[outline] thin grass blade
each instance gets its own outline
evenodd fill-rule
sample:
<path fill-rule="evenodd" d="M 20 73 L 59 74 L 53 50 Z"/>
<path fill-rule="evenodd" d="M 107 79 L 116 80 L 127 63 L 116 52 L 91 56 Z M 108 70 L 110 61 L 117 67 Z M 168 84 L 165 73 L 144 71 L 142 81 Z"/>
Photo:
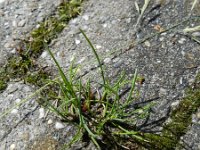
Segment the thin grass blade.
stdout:
<path fill-rule="evenodd" d="M 104 86 L 106 83 L 104 73 L 102 66 L 102 64 L 98 55 L 96 51 L 96 50 L 91 42 L 82 29 L 80 29 L 81 32 L 90 46 L 92 48 L 93 52 L 94 53 L 97 60 L 100 68 L 101 70 L 101 75 L 103 80 Z"/>

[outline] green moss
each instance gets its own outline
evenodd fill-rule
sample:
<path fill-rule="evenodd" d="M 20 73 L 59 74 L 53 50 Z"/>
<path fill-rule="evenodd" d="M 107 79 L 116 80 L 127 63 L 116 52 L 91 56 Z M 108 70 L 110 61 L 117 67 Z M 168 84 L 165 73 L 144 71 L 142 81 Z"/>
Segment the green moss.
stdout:
<path fill-rule="evenodd" d="M 37 57 L 42 53 L 44 46 L 44 42 L 46 43 L 50 43 L 52 39 L 56 38 L 58 33 L 60 33 L 64 28 L 68 22 L 68 21 L 77 16 L 80 12 L 80 7 L 82 0 L 72 0 L 69 2 L 65 2 L 61 4 L 58 8 L 57 13 L 58 11 L 59 16 L 52 16 L 40 24 L 39 28 L 36 29 L 31 32 L 31 34 L 32 40 L 27 42 L 26 45 L 31 51 L 30 50 L 29 56 L 33 57 Z"/>
<path fill-rule="evenodd" d="M 171 120 L 170 123 L 167 124 L 163 126 L 163 130 L 161 134 L 159 135 L 152 134 L 148 133 L 144 134 L 144 138 L 150 142 L 143 143 L 145 142 L 140 143 L 142 144 L 149 149 L 168 150 L 172 150 L 176 148 L 177 146 L 182 147 L 179 143 L 181 137 L 185 135 L 188 129 L 192 122 L 192 116 L 197 110 L 200 106 L 200 75 L 197 75 L 193 88 L 189 88 L 186 95 L 187 95 L 180 103 L 178 107 L 174 110 L 172 112 L 170 116 Z"/>
<path fill-rule="evenodd" d="M 51 75 L 49 74 L 48 73 L 43 71 L 44 70 L 40 70 L 35 72 L 29 73 L 27 74 L 24 79 L 26 83 L 27 83 L 41 87 L 45 85 L 48 81 L 50 78 L 49 76 Z"/>
<path fill-rule="evenodd" d="M 29 69 L 33 66 L 33 64 L 30 58 L 27 57 L 15 56 L 13 57 L 12 57 L 8 59 L 8 63 L 5 68 L 6 71 L 10 79 L 11 78 L 20 78 L 26 74 Z"/>
<path fill-rule="evenodd" d="M 6 89 L 7 85 L 8 84 L 4 81 L 0 80 L 0 92 Z"/>
<path fill-rule="evenodd" d="M 0 92 L 6 89 L 7 85 L 7 83 L 9 80 L 8 76 L 4 68 L 1 68 L 0 71 Z"/>
<path fill-rule="evenodd" d="M 80 6 L 83 0 L 72 0 L 67 2 L 63 2 L 58 8 L 55 14 L 51 16 L 45 20 L 41 23 L 40 24 L 39 28 L 34 29 L 30 34 L 29 40 L 21 41 L 21 45 L 18 54 L 13 56 L 8 59 L 8 63 L 4 66 L 1 68 L 3 68 L 0 72 L 0 91 L 4 90 L 7 86 L 7 82 L 11 79 L 15 79 L 17 78 L 21 79 L 25 79 L 26 82 L 39 86 L 44 85 L 49 76 L 49 74 L 44 72 L 39 72 L 35 71 L 38 66 L 33 63 L 40 56 L 44 49 L 44 43 L 49 43 L 53 40 L 52 39 L 56 38 L 58 34 L 62 31 L 67 24 L 69 20 L 77 16 L 80 12 Z"/>

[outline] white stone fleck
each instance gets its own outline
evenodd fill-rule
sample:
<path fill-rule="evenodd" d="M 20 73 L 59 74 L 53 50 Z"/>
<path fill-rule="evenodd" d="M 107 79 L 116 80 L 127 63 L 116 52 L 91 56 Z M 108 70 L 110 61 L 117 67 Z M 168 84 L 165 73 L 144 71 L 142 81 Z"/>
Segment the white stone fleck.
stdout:
<path fill-rule="evenodd" d="M 111 58 L 105 58 L 104 60 L 104 64 L 105 62 L 106 64 L 110 62 L 111 62 Z"/>
<path fill-rule="evenodd" d="M 53 120 L 51 119 L 49 119 L 47 123 L 49 125 L 53 123 Z"/>
<path fill-rule="evenodd" d="M 157 63 L 161 63 L 161 60 L 157 60 Z"/>
<path fill-rule="evenodd" d="M 41 58 L 46 58 L 48 54 L 48 53 L 49 52 L 45 51 L 41 54 Z"/>
<path fill-rule="evenodd" d="M 15 27 L 17 26 L 17 22 L 15 20 L 12 22 L 12 26 Z"/>
<path fill-rule="evenodd" d="M 148 40 L 144 42 L 145 46 L 150 47 L 151 45 L 149 41 Z"/>
<path fill-rule="evenodd" d="M 178 101 L 176 101 L 172 103 L 171 106 L 174 107 L 179 106 L 177 105 L 181 102 Z"/>
<path fill-rule="evenodd" d="M 40 26 L 40 24 L 38 24 L 37 23 L 36 28 L 39 28 Z"/>
<path fill-rule="evenodd" d="M 200 37 L 200 32 L 195 32 L 191 34 L 193 35 L 192 36 Z"/>
<path fill-rule="evenodd" d="M 44 108 L 40 108 L 39 111 L 39 119 L 44 118 L 45 114 L 45 112 Z"/>
<path fill-rule="evenodd" d="M 89 21 L 89 16 L 88 15 L 84 15 L 83 18 L 83 19 L 87 21 L 88 19 Z"/>
<path fill-rule="evenodd" d="M 183 83 L 183 77 L 180 77 L 179 83 L 182 85 Z"/>
<path fill-rule="evenodd" d="M 163 32 L 163 33 L 160 34 L 162 35 L 167 35 L 167 32 Z"/>
<path fill-rule="evenodd" d="M 186 53 L 183 51 L 181 51 L 181 53 L 184 57 Z"/>
<path fill-rule="evenodd" d="M 5 26 L 9 26 L 9 22 L 5 22 L 4 25 Z"/>
<path fill-rule="evenodd" d="M 178 43 L 183 44 L 185 43 L 186 39 L 184 38 L 180 38 L 182 39 L 178 40 Z"/>
<path fill-rule="evenodd" d="M 18 103 L 22 101 L 20 100 L 22 99 L 18 98 L 15 100 L 15 103 Z"/>
<path fill-rule="evenodd" d="M 11 144 L 10 146 L 10 150 L 15 150 L 16 146 L 15 144 Z"/>
<path fill-rule="evenodd" d="M 200 112 L 197 113 L 197 118 L 200 119 Z"/>
<path fill-rule="evenodd" d="M 55 129 L 58 129 L 56 130 L 61 129 L 65 127 L 62 123 L 58 122 L 56 122 L 55 125 Z"/>
<path fill-rule="evenodd" d="M 23 27 L 25 25 L 26 21 L 27 20 L 22 20 L 18 22 L 18 26 L 21 27 Z"/>
<path fill-rule="evenodd" d="M 96 49 L 101 49 L 102 47 L 103 46 L 97 45 L 96 44 Z"/>
<path fill-rule="evenodd" d="M 164 40 L 164 37 L 160 37 L 159 40 L 162 41 Z"/>
<path fill-rule="evenodd" d="M 77 22 L 77 18 L 73 19 L 71 21 L 72 24 L 76 24 Z"/>
<path fill-rule="evenodd" d="M 18 109 L 13 109 L 11 112 L 11 114 L 17 114 L 18 113 Z"/>
<path fill-rule="evenodd" d="M 103 27 L 106 28 L 108 26 L 105 22 L 105 24 L 103 24 Z"/>
<path fill-rule="evenodd" d="M 126 19 L 126 23 L 129 23 L 127 24 L 131 23 L 131 18 L 127 18 L 129 19 Z"/>
<path fill-rule="evenodd" d="M 75 43 L 76 45 L 80 44 L 81 41 L 77 39 L 75 39 Z"/>

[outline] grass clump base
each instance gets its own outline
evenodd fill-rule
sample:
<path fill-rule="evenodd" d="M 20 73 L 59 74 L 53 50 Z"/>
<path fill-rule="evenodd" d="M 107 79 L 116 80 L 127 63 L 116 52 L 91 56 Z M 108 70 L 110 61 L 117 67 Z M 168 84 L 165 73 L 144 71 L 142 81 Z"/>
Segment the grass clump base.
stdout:
<path fill-rule="evenodd" d="M 90 41 L 82 30 L 81 31 L 92 49 L 95 56 L 99 64 L 101 77 L 102 77 L 102 83 L 96 83 L 98 87 L 102 87 L 102 89 L 92 87 L 90 80 L 84 81 L 79 77 L 76 76 L 77 70 L 72 64 L 67 75 L 63 71 L 52 53 L 48 48 L 46 44 L 46 48 L 53 59 L 59 71 L 60 77 L 59 79 L 55 80 L 55 84 L 58 88 L 58 94 L 53 97 L 57 102 L 55 107 L 54 103 L 49 99 L 41 99 L 43 105 L 57 114 L 63 121 L 68 122 L 72 122 L 78 125 L 79 129 L 77 133 L 72 140 L 68 145 L 69 146 L 81 139 L 87 139 L 92 141 L 98 149 L 105 148 L 126 149 L 135 147 L 134 149 L 140 147 L 134 142 L 134 138 L 140 141 L 146 141 L 142 137 L 140 132 L 136 130 L 136 125 L 137 119 L 145 117 L 148 113 L 148 111 L 152 105 L 152 103 L 145 107 L 134 109 L 129 106 L 133 105 L 134 99 L 133 95 L 135 88 L 135 84 L 137 80 L 137 69 L 135 72 L 133 79 L 129 80 L 125 74 L 121 74 L 118 78 L 116 82 L 112 84 L 108 81 L 104 75 L 104 71 L 102 68 L 102 64 L 100 59 L 95 49 Z M 130 86 L 130 90 L 126 99 L 120 96 L 120 91 L 126 86 L 128 85 Z"/>
<path fill-rule="evenodd" d="M 98 149 L 110 148 L 115 149 L 142 149 L 142 147 L 150 149 L 169 150 L 184 146 L 180 144 L 180 139 L 186 132 L 191 123 L 192 115 L 196 112 L 200 105 L 200 78 L 198 75 L 195 82 L 193 88 L 188 90 L 187 95 L 180 103 L 178 107 L 172 111 L 170 116 L 171 122 L 164 125 L 161 134 L 143 133 L 137 130 L 136 123 L 138 119 L 144 118 L 148 115 L 148 111 L 153 104 L 149 104 L 140 108 L 135 109 L 132 107 L 134 99 L 133 95 L 135 88 L 135 84 L 138 78 L 137 75 L 137 69 L 132 80 L 128 80 L 123 73 L 114 84 L 109 83 L 104 75 L 104 71 L 102 68 L 102 64 L 96 51 L 92 44 L 83 31 L 81 30 L 82 33 L 89 44 L 99 64 L 101 77 L 103 83 L 96 83 L 103 87 L 99 93 L 98 88 L 94 88 L 91 84 L 90 80 L 83 82 L 82 79 L 77 77 L 76 74 L 77 68 L 74 69 L 73 63 L 71 67 L 70 67 L 68 75 L 65 75 L 51 51 L 46 47 L 58 68 L 61 78 L 55 82 L 60 90 L 59 95 L 57 98 L 58 102 L 56 108 L 50 101 L 46 101 L 43 104 L 63 119 L 61 120 L 75 123 L 80 128 L 68 146 L 81 139 L 91 139 Z M 122 99 L 119 91 L 128 84 L 130 85 L 130 90 L 125 99 Z"/>

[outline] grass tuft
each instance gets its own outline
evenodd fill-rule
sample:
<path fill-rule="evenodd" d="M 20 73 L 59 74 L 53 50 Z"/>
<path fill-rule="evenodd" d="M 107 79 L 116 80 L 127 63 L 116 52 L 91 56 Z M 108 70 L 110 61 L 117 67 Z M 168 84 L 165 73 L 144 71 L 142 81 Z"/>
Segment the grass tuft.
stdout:
<path fill-rule="evenodd" d="M 137 77 L 137 70 L 132 80 L 128 80 L 124 75 L 120 76 L 118 80 L 113 84 L 109 83 L 105 78 L 104 73 L 102 66 L 101 61 L 94 47 L 89 39 L 83 31 L 82 29 L 81 31 L 92 50 L 98 62 L 101 69 L 103 84 L 97 83 L 104 88 L 101 93 L 97 90 L 91 86 L 91 81 L 83 82 L 81 78 L 76 76 L 76 70 L 73 65 L 70 68 L 68 74 L 65 74 L 55 58 L 51 51 L 45 43 L 45 46 L 56 65 L 58 69 L 60 76 L 60 80 L 57 80 L 56 83 L 59 87 L 60 94 L 58 100 L 57 106 L 54 106 L 51 101 L 47 100 L 43 103 L 48 108 L 61 117 L 63 121 L 73 122 L 77 124 L 79 128 L 77 134 L 69 144 L 70 145 L 81 139 L 80 136 L 88 137 L 96 146 L 99 149 L 105 146 L 113 147 L 113 143 L 116 147 L 124 149 L 123 141 L 131 141 L 135 138 L 139 140 L 145 141 L 135 127 L 137 120 L 140 115 L 144 117 L 150 107 L 134 109 L 127 109 L 133 104 L 134 100 L 133 96 L 133 92 L 135 88 L 135 84 Z M 128 83 L 131 89 L 128 95 L 129 95 L 127 99 L 122 99 L 119 95 L 120 90 L 124 88 Z M 141 110 L 143 110 L 141 115 L 137 112 L 141 112 Z"/>

